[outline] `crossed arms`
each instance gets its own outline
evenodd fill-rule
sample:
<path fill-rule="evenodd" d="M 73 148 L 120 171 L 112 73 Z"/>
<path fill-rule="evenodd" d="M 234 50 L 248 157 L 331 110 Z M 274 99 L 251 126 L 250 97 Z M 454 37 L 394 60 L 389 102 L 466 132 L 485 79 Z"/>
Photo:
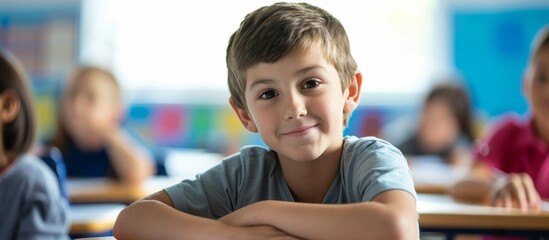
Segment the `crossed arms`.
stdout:
<path fill-rule="evenodd" d="M 171 200 L 165 191 L 160 191 L 134 203 L 121 212 L 116 222 L 113 232 L 117 239 L 283 239 L 414 239 L 418 239 L 416 205 L 414 197 L 407 192 L 400 190 L 389 190 L 379 194 L 370 202 L 364 202 L 348 204 L 319 204 L 276 201 L 266 201 L 258 202 L 237 210 L 217 220 L 209 219 L 191 215 L 175 209 Z"/>

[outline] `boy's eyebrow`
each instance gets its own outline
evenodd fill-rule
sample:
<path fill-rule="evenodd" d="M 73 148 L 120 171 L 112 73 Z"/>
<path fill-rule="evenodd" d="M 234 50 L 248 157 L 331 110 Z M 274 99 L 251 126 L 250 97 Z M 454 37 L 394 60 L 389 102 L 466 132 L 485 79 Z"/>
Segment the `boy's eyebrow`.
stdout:
<path fill-rule="evenodd" d="M 274 82 L 274 80 L 270 79 L 262 79 L 255 81 L 251 84 L 249 88 L 250 90 L 257 86 L 257 85 L 262 84 L 268 84 Z"/>
<path fill-rule="evenodd" d="M 294 76 L 297 76 L 302 75 L 314 69 L 325 69 L 320 65 L 314 65 L 312 66 L 306 67 L 302 69 L 300 69 L 294 73 Z M 259 84 L 268 84 L 274 82 L 274 80 L 270 79 L 261 79 L 256 81 L 255 81 L 251 84 L 249 88 L 250 90 L 252 89 Z"/>
<path fill-rule="evenodd" d="M 294 76 L 302 75 L 314 69 L 320 68 L 318 69 L 325 69 L 320 65 L 311 65 L 313 66 L 306 67 L 295 72 Z"/>

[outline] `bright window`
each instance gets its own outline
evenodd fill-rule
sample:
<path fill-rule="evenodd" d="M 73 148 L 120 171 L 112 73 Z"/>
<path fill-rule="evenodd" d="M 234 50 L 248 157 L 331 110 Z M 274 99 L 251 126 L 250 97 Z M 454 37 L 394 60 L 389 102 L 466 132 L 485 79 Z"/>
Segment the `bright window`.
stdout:
<path fill-rule="evenodd" d="M 154 98 L 163 101 L 226 101 L 228 94 L 226 79 L 225 51 L 229 37 L 236 29 L 246 14 L 261 6 L 270 4 L 275 1 L 187 1 L 151 0 L 135 1 L 113 0 L 88 0 L 83 3 L 82 49 L 81 59 L 86 62 L 93 62 L 108 65 L 122 81 L 124 88 L 142 98 Z M 447 66 L 441 39 L 434 36 L 442 21 L 437 16 L 437 0 L 412 0 L 356 1 L 352 0 L 322 1 L 309 1 L 309 3 L 319 6 L 330 12 L 342 22 L 348 33 L 353 54 L 364 76 L 363 91 L 371 96 L 393 96 L 392 94 L 412 94 L 422 92 L 432 78 Z M 362 97 L 367 101 L 372 98 Z"/>

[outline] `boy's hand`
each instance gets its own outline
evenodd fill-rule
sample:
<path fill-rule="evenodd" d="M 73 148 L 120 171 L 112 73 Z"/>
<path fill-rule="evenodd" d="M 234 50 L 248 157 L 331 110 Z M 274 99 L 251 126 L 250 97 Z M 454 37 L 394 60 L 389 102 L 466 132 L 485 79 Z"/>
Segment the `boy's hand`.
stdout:
<path fill-rule="evenodd" d="M 493 206 L 511 208 L 534 209 L 540 209 L 541 205 L 541 199 L 534 185 L 532 178 L 527 173 L 512 173 L 498 179 L 492 189 L 491 198 Z"/>

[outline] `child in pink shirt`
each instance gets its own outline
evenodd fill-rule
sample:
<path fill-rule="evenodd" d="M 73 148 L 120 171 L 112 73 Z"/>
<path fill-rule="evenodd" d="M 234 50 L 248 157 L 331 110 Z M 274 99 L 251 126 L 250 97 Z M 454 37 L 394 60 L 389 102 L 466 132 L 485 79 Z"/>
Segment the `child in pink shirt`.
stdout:
<path fill-rule="evenodd" d="M 472 201 L 485 201 L 497 206 L 509 208 L 522 208 L 539 209 L 541 205 L 541 198 L 549 198 L 549 25 L 546 25 L 538 34 L 533 45 L 531 55 L 523 83 L 523 91 L 532 112 L 527 120 L 522 120 L 515 115 L 508 116 L 498 123 L 486 138 L 476 144 L 474 151 L 474 156 L 477 161 L 472 170 L 472 177 L 459 182 L 454 186 L 453 193 L 455 198 Z"/>

